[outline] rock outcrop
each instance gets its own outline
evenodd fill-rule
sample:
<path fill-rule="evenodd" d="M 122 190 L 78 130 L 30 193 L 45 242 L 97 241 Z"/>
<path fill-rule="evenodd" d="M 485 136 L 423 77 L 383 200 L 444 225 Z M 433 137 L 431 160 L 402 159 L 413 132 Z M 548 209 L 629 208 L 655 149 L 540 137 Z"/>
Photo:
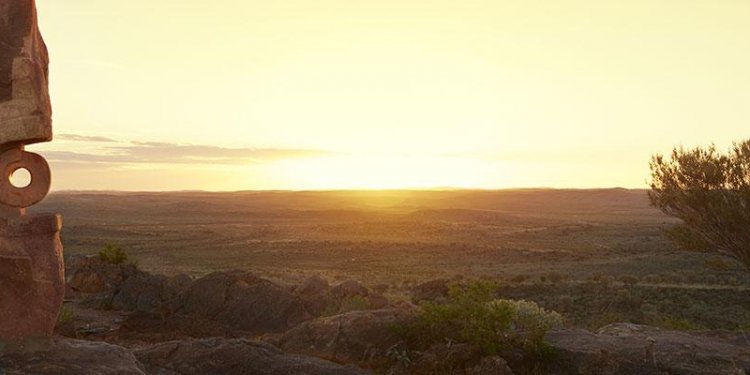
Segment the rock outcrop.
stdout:
<path fill-rule="evenodd" d="M 314 317 L 306 309 L 302 301 L 286 289 L 272 282 L 241 271 L 215 273 L 194 281 L 174 302 L 175 314 L 218 322 L 224 325 L 253 334 L 260 334 L 270 332 L 282 332 Z"/>
<path fill-rule="evenodd" d="M 135 355 L 146 368 L 147 372 L 154 374 L 173 375 L 194 375 L 211 374 L 242 375 L 274 375 L 279 374 L 322 375 L 361 375 L 369 373 L 354 366 L 344 366 L 316 358 L 286 354 L 269 344 L 245 339 L 207 338 L 209 339 L 177 341 L 162 343 L 149 348 L 135 351 Z"/>
<path fill-rule="evenodd" d="M 404 304 L 399 307 L 377 310 L 371 310 L 353 311 L 329 317 L 321 318 L 304 323 L 288 331 L 280 337 L 277 343 L 281 349 L 289 352 L 316 356 L 339 362 L 350 363 L 368 363 L 385 358 L 388 350 L 401 341 L 400 337 L 394 333 L 393 326 L 399 322 L 403 322 L 413 317 L 415 311 L 412 305 Z"/>
<path fill-rule="evenodd" d="M 353 366 L 344 366 L 316 358 L 286 354 L 268 344 L 250 340 L 217 338 L 165 342 L 132 351 L 122 347 L 102 342 L 55 338 L 39 340 L 28 340 L 0 349 L 0 373 L 11 375 L 143 375 L 147 374 L 174 375 L 236 374 L 257 375 L 285 374 L 290 375 L 361 375 L 369 373 Z"/>
<path fill-rule="evenodd" d="M 549 332 L 547 339 L 557 353 L 555 367 L 560 373 L 573 374 L 683 374 L 687 375 L 730 374 L 750 373 L 750 343 L 745 335 L 726 332 L 687 332 L 662 330 L 654 327 L 623 323 L 619 323 L 604 327 L 595 333 L 583 330 L 566 330 Z"/>
<path fill-rule="evenodd" d="M 420 308 L 408 302 L 394 303 L 383 309 L 367 310 L 367 306 L 331 316 L 315 318 L 310 303 L 317 299 L 325 300 L 327 306 L 352 299 L 362 301 L 375 295 L 359 283 L 345 282 L 332 287 L 321 277 L 313 277 L 296 286 L 282 286 L 246 272 L 218 272 L 196 280 L 185 276 L 167 277 L 146 273 L 130 265 L 113 265 L 94 258 L 81 258 L 70 261 L 71 287 L 84 296 L 107 296 L 113 309 L 122 309 L 125 316 L 119 327 L 97 338 L 139 348 L 134 353 L 145 373 L 169 374 L 230 373 L 271 374 L 363 373 L 359 368 L 336 366 L 333 362 L 386 370 L 393 374 L 428 374 L 437 373 L 509 375 L 513 373 L 586 374 L 737 374 L 750 371 L 750 341 L 743 334 L 721 331 L 699 332 L 668 331 L 646 326 L 622 323 L 608 326 L 596 332 L 577 329 L 555 330 L 545 336 L 553 350 L 542 358 L 518 348 L 507 348 L 490 357 L 471 344 L 449 341 L 437 343 L 424 350 L 413 350 L 393 328 L 415 317 Z M 431 296 L 443 295 L 439 282 L 429 290 L 440 292 Z M 265 344 L 248 339 L 262 334 Z"/>
<path fill-rule="evenodd" d="M 11 375 L 12 374 L 58 375 L 143 375 L 147 373 L 132 353 L 119 346 L 98 342 L 59 338 L 39 340 L 28 340 L 0 348 L 0 373 Z"/>
<path fill-rule="evenodd" d="M 327 280 L 317 275 L 308 278 L 301 284 L 294 289 L 294 294 L 298 296 L 303 302 L 307 310 L 312 314 L 316 316 L 320 316 L 329 308 L 331 287 Z"/>
<path fill-rule="evenodd" d="M 168 338 L 222 336 L 251 336 L 274 332 L 280 333 L 315 317 L 301 298 L 286 288 L 243 271 L 217 272 L 196 280 L 184 275 L 169 277 L 145 272 L 130 264 L 112 264 L 95 257 L 72 259 L 69 267 L 70 279 L 68 284 L 73 293 L 82 298 L 87 307 L 121 310 L 129 313 L 129 317 L 124 321 L 121 331 L 133 339 L 137 337 L 148 341 Z"/>

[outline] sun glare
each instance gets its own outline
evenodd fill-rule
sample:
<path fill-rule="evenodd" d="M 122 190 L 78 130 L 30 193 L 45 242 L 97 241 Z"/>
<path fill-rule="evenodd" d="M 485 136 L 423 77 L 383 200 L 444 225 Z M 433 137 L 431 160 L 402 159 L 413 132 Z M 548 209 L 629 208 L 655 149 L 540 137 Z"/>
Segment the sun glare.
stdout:
<path fill-rule="evenodd" d="M 457 158 L 408 156 L 372 155 L 339 157 L 337 156 L 278 161 L 274 169 L 278 171 L 281 179 L 285 179 L 291 184 L 310 189 L 380 189 L 448 187 L 459 188 L 473 188 L 483 186 L 483 176 L 487 176 L 492 168 L 481 161 L 467 160 Z"/>

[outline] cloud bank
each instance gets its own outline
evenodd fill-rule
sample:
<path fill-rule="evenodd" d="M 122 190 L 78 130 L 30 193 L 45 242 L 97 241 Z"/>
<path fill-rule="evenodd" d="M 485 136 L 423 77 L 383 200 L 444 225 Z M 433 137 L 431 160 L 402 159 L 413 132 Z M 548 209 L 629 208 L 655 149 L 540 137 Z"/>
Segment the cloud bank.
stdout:
<path fill-rule="evenodd" d="M 61 140 L 77 142 L 104 143 L 102 144 L 118 143 L 122 145 L 106 145 L 100 148 L 100 152 L 83 152 L 64 150 L 41 151 L 50 162 L 77 163 L 103 163 L 118 164 L 141 163 L 166 164 L 222 164 L 231 165 L 266 162 L 270 161 L 331 155 L 332 152 L 322 150 L 267 148 L 231 148 L 208 145 L 180 144 L 174 143 L 132 141 L 128 143 L 122 143 L 110 138 L 97 136 L 86 136 L 74 134 L 61 134 L 56 137 Z"/>

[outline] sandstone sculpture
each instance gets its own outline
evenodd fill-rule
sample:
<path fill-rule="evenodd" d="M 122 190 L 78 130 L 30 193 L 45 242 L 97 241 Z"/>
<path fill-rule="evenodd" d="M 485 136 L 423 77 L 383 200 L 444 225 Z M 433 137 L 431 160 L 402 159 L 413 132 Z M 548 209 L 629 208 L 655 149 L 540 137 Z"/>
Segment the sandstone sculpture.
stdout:
<path fill-rule="evenodd" d="M 61 220 L 58 215 L 26 215 L 26 208 L 40 202 L 50 190 L 50 171 L 44 157 L 25 151 L 25 145 L 52 140 L 51 111 L 48 89 L 48 59 L 47 50 L 38 29 L 35 0 L 0 0 L 0 174 L 0 266 L 0 341 L 10 340 L 32 336 L 47 336 L 52 334 L 64 293 L 64 276 L 60 238 Z M 12 173 L 24 169 L 29 172 L 32 181 L 26 186 L 14 186 L 10 179 Z"/>

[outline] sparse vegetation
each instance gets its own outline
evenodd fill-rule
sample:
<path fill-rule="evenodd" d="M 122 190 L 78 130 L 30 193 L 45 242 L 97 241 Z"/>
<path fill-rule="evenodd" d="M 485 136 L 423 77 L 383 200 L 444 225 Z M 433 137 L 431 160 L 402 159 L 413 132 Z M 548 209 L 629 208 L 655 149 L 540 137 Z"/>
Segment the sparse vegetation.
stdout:
<path fill-rule="evenodd" d="M 426 348 L 446 340 L 473 344 L 485 354 L 490 355 L 514 346 L 520 346 L 536 354 L 544 349 L 544 335 L 550 328 L 562 326 L 562 317 L 557 313 L 540 308 L 536 303 L 525 301 L 514 301 L 495 298 L 496 284 L 484 281 L 474 281 L 467 284 L 455 284 L 450 287 L 449 301 L 443 304 L 433 303 L 424 303 L 421 307 L 421 311 L 415 320 L 398 327 L 397 331 L 412 345 L 418 348 Z"/>
<path fill-rule="evenodd" d="M 497 297 L 533 301 L 543 308 L 564 313 L 568 325 L 595 328 L 618 321 L 667 326 L 664 317 L 687 320 L 693 326 L 734 330 L 750 323 L 747 307 L 750 303 L 750 275 L 735 262 L 714 253 L 679 252 L 662 231 L 678 222 L 650 206 L 646 191 L 612 189 L 581 191 L 415 192 L 384 192 L 394 204 L 385 208 L 373 208 L 355 192 L 182 194 L 127 194 L 109 195 L 66 193 L 51 196 L 43 204 L 44 211 L 63 212 L 75 225 L 64 226 L 63 239 L 67 255 L 99 253 L 101 243 L 118 244 L 127 251 L 127 263 L 137 256 L 144 271 L 172 275 L 184 272 L 196 278 L 214 271 L 243 269 L 282 284 L 298 283 L 309 274 L 319 274 L 332 281 L 358 280 L 368 285 L 387 285 L 390 300 L 412 300 L 411 290 L 418 284 L 434 279 L 474 279 L 503 280 Z M 339 313 L 339 303 L 326 310 L 327 315 Z M 643 305 L 653 306 L 652 314 L 640 311 Z"/>
<path fill-rule="evenodd" d="M 58 317 L 58 324 L 64 324 L 70 322 L 72 322 L 75 318 L 75 312 L 74 310 L 67 306 L 63 306 L 60 311 Z"/>
<path fill-rule="evenodd" d="M 98 254 L 101 260 L 109 263 L 116 264 L 123 264 L 128 262 L 128 255 L 124 252 L 120 246 L 112 244 L 107 244 Z"/>
<path fill-rule="evenodd" d="M 747 301 L 747 295 L 730 288 L 719 289 L 646 284 L 604 284 L 600 282 L 569 282 L 543 287 L 527 284 L 504 284 L 499 287 L 498 293 L 506 298 L 518 300 L 530 300 L 545 308 L 565 313 L 566 323 L 576 326 L 597 329 L 610 323 L 623 322 L 652 325 L 670 329 L 696 329 L 700 328 L 741 330 L 744 325 L 750 323 L 750 312 L 745 308 Z"/>

